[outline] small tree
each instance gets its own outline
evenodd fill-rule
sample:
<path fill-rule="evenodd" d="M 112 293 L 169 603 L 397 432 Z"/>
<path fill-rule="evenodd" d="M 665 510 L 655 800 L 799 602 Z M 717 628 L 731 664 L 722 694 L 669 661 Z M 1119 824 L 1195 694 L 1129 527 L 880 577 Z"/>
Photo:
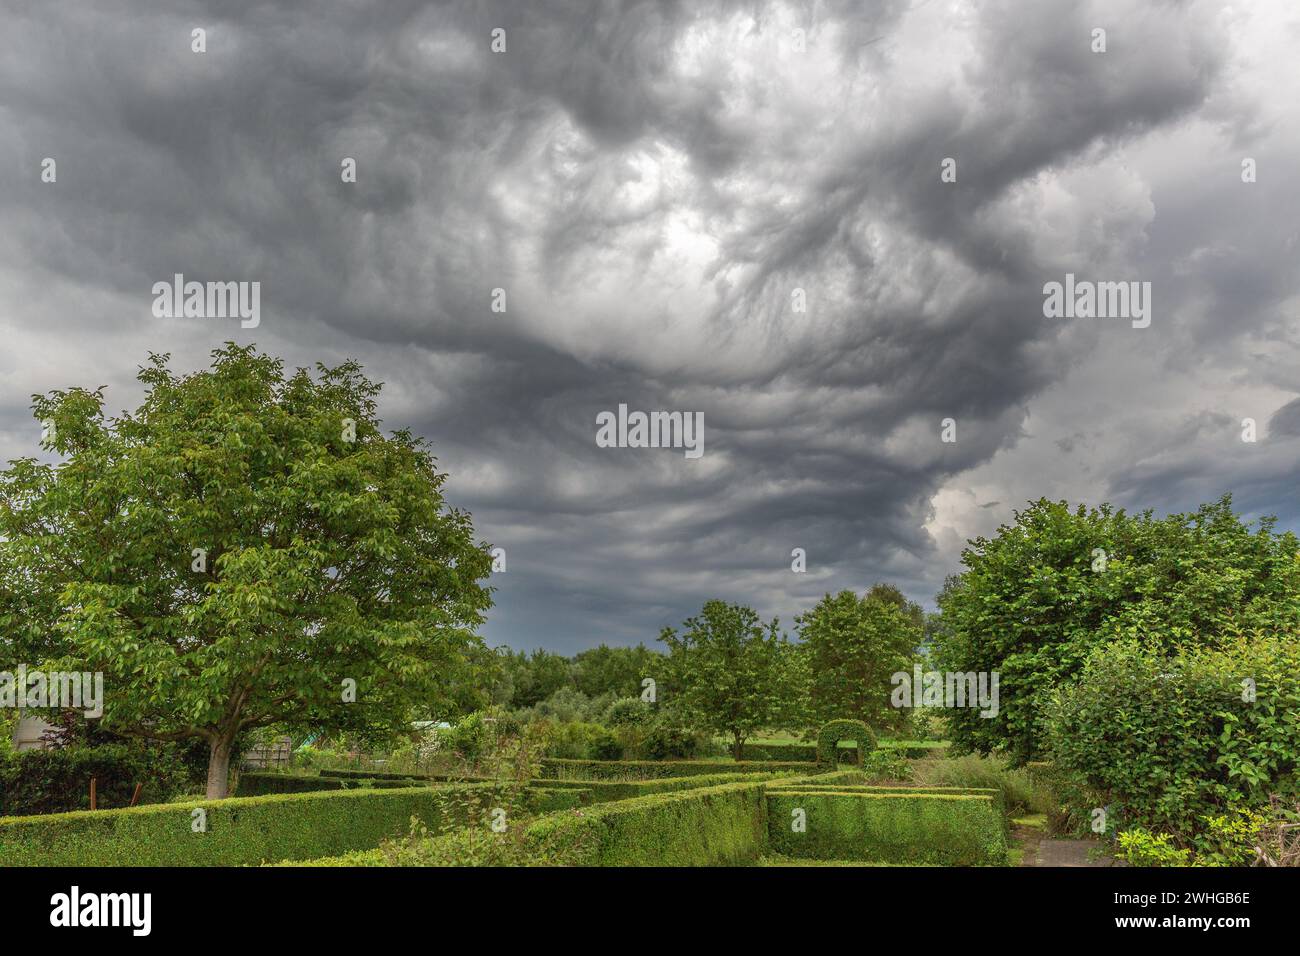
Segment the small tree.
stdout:
<path fill-rule="evenodd" d="M 71 389 L 34 397 L 34 412 L 47 426 L 47 447 L 63 457 L 55 466 L 21 458 L 0 476 L 0 633 L 17 659 L 104 673 L 104 727 L 120 734 L 163 740 L 200 738 L 209 744 L 207 796 L 226 796 L 231 750 L 238 734 L 262 726 L 369 732 L 406 728 L 412 716 L 441 717 L 453 710 L 456 687 L 464 686 L 490 590 L 480 584 L 492 565 L 486 545 L 475 544 L 469 515 L 443 506 L 443 481 L 422 441 L 405 431 L 381 435 L 372 385 L 354 362 L 285 377 L 281 361 L 230 343 L 213 353 L 212 368 L 179 378 L 166 369 L 167 356 L 154 355 L 138 375 L 147 393 L 137 412 L 105 417 L 102 390 Z"/>
<path fill-rule="evenodd" d="M 669 647 L 668 668 L 682 708 L 696 729 L 732 738 L 734 759 L 741 760 L 744 741 L 758 730 L 779 724 L 790 717 L 792 648 L 775 619 L 764 627 L 754 609 L 715 600 L 705 603 L 701 615 L 685 620 L 683 634 L 665 627 L 659 639 Z"/>
<path fill-rule="evenodd" d="M 916 647 L 923 641 L 922 615 L 906 613 L 888 593 L 879 591 L 879 586 L 860 599 L 848 589 L 834 596 L 828 595 L 797 619 L 807 666 L 808 710 L 813 724 L 846 716 L 879 727 L 897 727 L 908 714 L 890 707 L 891 675 L 910 668 Z"/>

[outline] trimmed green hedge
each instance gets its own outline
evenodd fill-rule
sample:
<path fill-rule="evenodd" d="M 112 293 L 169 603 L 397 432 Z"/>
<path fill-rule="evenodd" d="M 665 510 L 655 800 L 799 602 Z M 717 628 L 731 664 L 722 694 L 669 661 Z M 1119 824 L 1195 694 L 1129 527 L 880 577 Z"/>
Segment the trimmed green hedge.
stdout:
<path fill-rule="evenodd" d="M 738 761 L 734 762 L 712 761 L 605 761 L 547 758 L 542 760 L 541 772 L 545 779 L 613 779 L 620 780 L 651 779 L 697 775 L 776 773 L 808 773 L 811 768 L 805 761 Z"/>
<path fill-rule="evenodd" d="M 490 784 L 468 784 L 437 787 L 410 786 L 388 789 L 364 789 L 265 796 L 0 819 L 0 866 L 229 866 L 290 859 L 306 859 L 377 846 L 384 839 L 407 834 L 413 815 L 435 830 L 448 820 L 462 824 L 475 795 L 485 802 L 493 798 L 497 788 Z M 568 805 L 577 797 L 545 795 L 536 798 L 540 809 Z M 206 812 L 207 832 L 192 832 L 192 811 L 201 808 Z"/>
<path fill-rule="evenodd" d="M 937 795 L 964 795 L 988 797 L 992 800 L 1005 829 L 1009 832 L 1008 815 L 1003 791 L 993 788 L 935 787 L 925 786 L 881 786 L 858 783 L 824 783 L 820 778 L 804 783 L 790 783 L 778 781 L 768 788 L 770 792 L 805 791 L 814 790 L 841 793 L 894 794 Z"/>
<path fill-rule="evenodd" d="M 244 771 L 240 775 L 235 794 L 238 797 L 285 793 L 295 793 L 364 788 L 383 789 L 425 785 L 429 782 L 422 778 L 391 777 L 378 779 L 354 777 L 337 777 L 324 774 L 318 775 Z"/>
<path fill-rule="evenodd" d="M 817 745 L 813 743 L 793 743 L 781 744 L 747 743 L 742 748 L 742 759 L 748 761 L 800 761 L 815 762 L 817 758 Z M 876 749 L 898 753 L 909 759 L 919 759 L 945 753 L 950 744 L 946 741 L 890 740 L 877 740 Z M 841 747 L 837 749 L 837 761 L 842 764 L 856 759 L 856 749 Z"/>
<path fill-rule="evenodd" d="M 667 792 L 740 782 L 755 782 L 775 779 L 775 774 L 735 773 L 724 773 L 681 777 L 668 777 L 649 780 L 601 780 L 542 778 L 531 780 L 528 786 L 535 788 L 579 789 L 587 793 L 586 803 L 600 803 L 634 798 L 654 793 Z M 471 778 L 447 776 L 443 778 L 450 782 L 492 782 L 492 778 Z"/>
<path fill-rule="evenodd" d="M 512 844 L 509 834 L 493 835 L 484 828 L 468 829 L 396 851 L 393 857 L 374 850 L 309 861 L 309 866 L 403 866 L 568 865 L 591 866 L 694 866 L 739 865 L 757 862 L 763 851 L 766 838 L 766 806 L 762 782 L 730 784 L 645 796 L 547 816 L 528 825 L 521 840 Z"/>
<path fill-rule="evenodd" d="M 770 852 L 813 859 L 858 860 L 913 864 L 934 863 L 945 865 L 1006 865 L 1007 841 L 1003 820 L 991 797 L 961 794 L 852 792 L 809 789 L 804 791 L 771 791 L 767 794 Z M 793 831 L 794 810 L 805 811 L 806 832 Z"/>
<path fill-rule="evenodd" d="M 354 779 L 410 780 L 421 781 L 430 779 L 432 775 L 424 774 L 417 774 L 341 769 L 333 770 L 323 769 L 319 771 L 321 776 Z"/>
<path fill-rule="evenodd" d="M 856 759 L 859 766 L 866 764 L 866 754 L 876 748 L 876 736 L 864 722 L 858 720 L 840 719 L 828 722 L 819 731 L 817 745 L 817 763 L 834 767 L 838 758 L 838 743 L 843 740 L 853 740 L 856 745 Z"/>

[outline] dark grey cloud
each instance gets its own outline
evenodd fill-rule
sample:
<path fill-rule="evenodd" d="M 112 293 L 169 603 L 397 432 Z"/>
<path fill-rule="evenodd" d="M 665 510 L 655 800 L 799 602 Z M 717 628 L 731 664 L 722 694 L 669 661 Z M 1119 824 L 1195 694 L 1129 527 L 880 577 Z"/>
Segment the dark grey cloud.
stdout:
<path fill-rule="evenodd" d="M 494 642 L 572 650 L 602 641 L 648 641 L 713 596 L 746 601 L 786 621 L 824 591 L 889 579 L 928 602 L 969 536 L 991 530 L 1027 498 L 1042 495 L 1172 510 L 1233 490 L 1248 511 L 1300 519 L 1290 472 L 1300 446 L 1297 201 L 1289 178 L 1300 152 L 1286 91 L 1295 88 L 1297 15 L 1287 4 L 1073 2 L 893 3 L 182 3 L 148 11 L 125 1 L 50 8 L 0 0 L 6 26 L 0 59 L 0 279 L 7 350 L 0 362 L 0 455 L 30 454 L 36 435 L 27 395 L 72 384 L 110 385 L 110 404 L 135 400 L 134 369 L 153 348 L 192 368 L 223 338 L 255 342 L 296 365 L 356 356 L 385 387 L 384 419 L 428 436 L 451 478 L 448 493 L 509 556 L 487 633 Z M 152 317 L 150 285 L 180 271 L 188 278 L 262 281 L 262 327 Z M 1153 282 L 1153 326 L 1137 331 L 1122 320 L 1044 320 L 1042 283 L 1065 276 Z M 677 451 L 596 448 L 595 417 L 618 406 L 704 412 L 706 455 L 693 462 Z M 1239 441 L 1244 417 L 1261 423 L 1258 443 Z M 1244 156 L 1258 159 L 1258 183 L 1240 182 Z M 58 183 L 40 182 L 43 157 L 57 158 Z M 789 571 L 794 547 L 807 549 L 808 574 Z M 340 182 L 342 158 L 357 159 L 358 182 Z M 190 52 L 192 28 L 207 29 L 207 53 Z M 957 160 L 957 183 L 939 182 L 943 158 Z M 1095 27 L 1107 29 L 1107 53 L 1089 49 Z M 956 419 L 957 442 L 940 442 L 943 419 Z M 495 288 L 507 290 L 507 312 L 489 309 Z M 506 53 L 488 48 L 495 28 L 505 29 Z"/>

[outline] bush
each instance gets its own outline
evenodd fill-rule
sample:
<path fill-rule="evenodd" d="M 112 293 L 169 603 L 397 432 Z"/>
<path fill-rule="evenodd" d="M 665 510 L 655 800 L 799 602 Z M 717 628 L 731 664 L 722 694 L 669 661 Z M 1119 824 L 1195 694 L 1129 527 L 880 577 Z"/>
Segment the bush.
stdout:
<path fill-rule="evenodd" d="M 817 745 L 817 762 L 834 768 L 838 758 L 838 743 L 843 740 L 853 740 L 856 745 L 858 765 L 865 765 L 865 755 L 876 748 L 876 739 L 874 734 L 866 724 L 858 720 L 839 719 L 828 722 L 819 731 Z"/>
<path fill-rule="evenodd" d="M 1000 673 L 1000 710 L 988 720 L 972 708 L 947 711 L 951 740 L 965 750 L 1008 752 L 1018 763 L 1039 758 L 1044 745 L 1044 715 L 1055 686 L 1077 678 L 1091 652 L 1118 639 L 1144 634 L 1168 655 L 1181 645 L 1218 643 L 1257 628 L 1278 634 L 1294 634 L 1300 623 L 1300 541 L 1291 533 L 1274 533 L 1275 519 L 1265 519 L 1252 527 L 1233 514 L 1230 496 L 1191 513 L 1155 518 L 1150 512 L 1131 516 L 1107 506 L 1092 510 L 1043 499 L 1033 503 L 991 539 L 976 538 L 962 554 L 966 570 L 946 586 L 939 598 L 941 618 L 934 642 L 934 664 L 938 671 Z"/>
<path fill-rule="evenodd" d="M 1240 638 L 1220 648 L 1190 648 L 1171 655 L 1134 641 L 1117 642 L 1090 655 L 1079 681 L 1060 689 L 1048 712 L 1049 744 L 1055 766 L 1079 792 L 1077 810 L 1108 805 L 1119 830 L 1139 826 L 1174 832 L 1185 846 L 1206 828 L 1206 818 L 1267 805 L 1272 795 L 1295 796 L 1300 790 L 1300 646 L 1293 638 Z M 1254 702 L 1244 700 L 1243 680 L 1254 680 Z"/>
<path fill-rule="evenodd" d="M 772 852 L 801 858 L 855 860 L 889 863 L 957 865 L 1005 865 L 1008 857 L 1004 822 L 990 796 L 901 792 L 772 791 L 767 794 L 770 848 Z M 804 830 L 795 830 L 796 811 L 803 811 Z"/>
<path fill-rule="evenodd" d="M 609 729 L 598 724 L 577 722 L 557 724 L 543 724 L 544 751 L 547 757 L 578 760 L 599 759 L 620 759 L 623 755 L 622 745 Z"/>
<path fill-rule="evenodd" d="M 1011 768 L 1005 758 L 968 755 L 960 757 L 920 761 L 911 765 L 915 782 L 930 787 L 948 787 L 995 790 L 1001 794 L 1001 801 L 1007 813 L 1016 814 L 1028 811 L 1048 813 L 1050 803 L 1045 794 L 1035 783 L 1030 773 L 1025 768 Z"/>
<path fill-rule="evenodd" d="M 651 719 L 652 713 L 649 705 L 638 697 L 628 697 L 614 700 L 604 714 L 604 722 L 613 727 L 642 724 L 647 722 Z"/>
<path fill-rule="evenodd" d="M 89 808 L 89 784 L 96 777 L 97 805 L 100 809 L 129 806 L 136 783 L 143 784 L 140 799 L 141 803 L 164 803 L 185 790 L 189 783 L 189 772 L 173 750 L 148 748 L 138 745 L 115 744 L 95 747 L 72 746 L 41 750 L 0 753 L 0 817 L 65 812 Z"/>
<path fill-rule="evenodd" d="M 469 824 L 501 790 L 493 784 L 465 784 L 434 788 L 417 786 L 275 795 L 111 810 L 0 819 L 0 866 L 231 866 L 326 856 L 377 846 L 381 840 L 406 834 L 413 816 L 429 827 Z M 206 831 L 194 832 L 194 810 L 206 812 Z"/>
<path fill-rule="evenodd" d="M 615 735 L 604 727 L 599 727 L 592 734 L 589 746 L 588 757 L 594 760 L 620 760 L 624 755 L 623 745 Z"/>

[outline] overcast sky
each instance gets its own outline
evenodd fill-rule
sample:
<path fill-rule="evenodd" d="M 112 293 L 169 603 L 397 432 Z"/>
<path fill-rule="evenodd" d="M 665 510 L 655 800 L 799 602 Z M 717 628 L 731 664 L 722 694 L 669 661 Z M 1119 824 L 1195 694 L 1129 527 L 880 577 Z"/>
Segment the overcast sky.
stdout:
<path fill-rule="evenodd" d="M 427 435 L 450 478 L 447 495 L 508 558 L 485 633 L 490 643 L 573 652 L 600 643 L 648 642 L 714 597 L 745 602 L 785 623 L 825 592 L 890 580 L 928 606 L 968 537 L 991 532 L 1033 497 L 1182 511 L 1231 491 L 1240 510 L 1300 527 L 1295 465 L 1300 448 L 1300 6 L 1292 0 L 1229 3 L 1023 0 L 772 3 L 381 1 L 0 3 L 0 459 L 39 453 L 30 393 L 106 384 L 110 411 L 136 405 L 135 372 L 150 350 L 172 352 L 175 370 L 197 369 L 222 340 L 252 341 L 294 366 L 356 358 L 381 382 L 384 423 Z M 244 330 L 237 319 L 154 317 L 152 285 L 178 274 L 200 281 L 260 281 L 260 327 Z M 703 413 L 705 451 L 596 447 L 596 415 L 618 407 Z M 1045 318 L 1043 285 L 1065 278 L 1152 283 L 1150 327 L 1121 318 Z M 795 547 L 807 550 L 807 573 L 790 570 Z M 1242 442 L 1242 419 L 1258 422 L 1258 441 Z M 356 159 L 356 183 L 342 182 L 343 158 Z M 56 160 L 56 182 L 41 181 L 44 158 Z M 956 442 L 941 441 L 944 418 L 955 420 Z M 492 311 L 493 289 L 505 289 L 506 312 Z M 205 29 L 206 52 L 193 52 L 193 29 Z M 955 160 L 956 182 L 941 180 L 943 160 Z"/>

